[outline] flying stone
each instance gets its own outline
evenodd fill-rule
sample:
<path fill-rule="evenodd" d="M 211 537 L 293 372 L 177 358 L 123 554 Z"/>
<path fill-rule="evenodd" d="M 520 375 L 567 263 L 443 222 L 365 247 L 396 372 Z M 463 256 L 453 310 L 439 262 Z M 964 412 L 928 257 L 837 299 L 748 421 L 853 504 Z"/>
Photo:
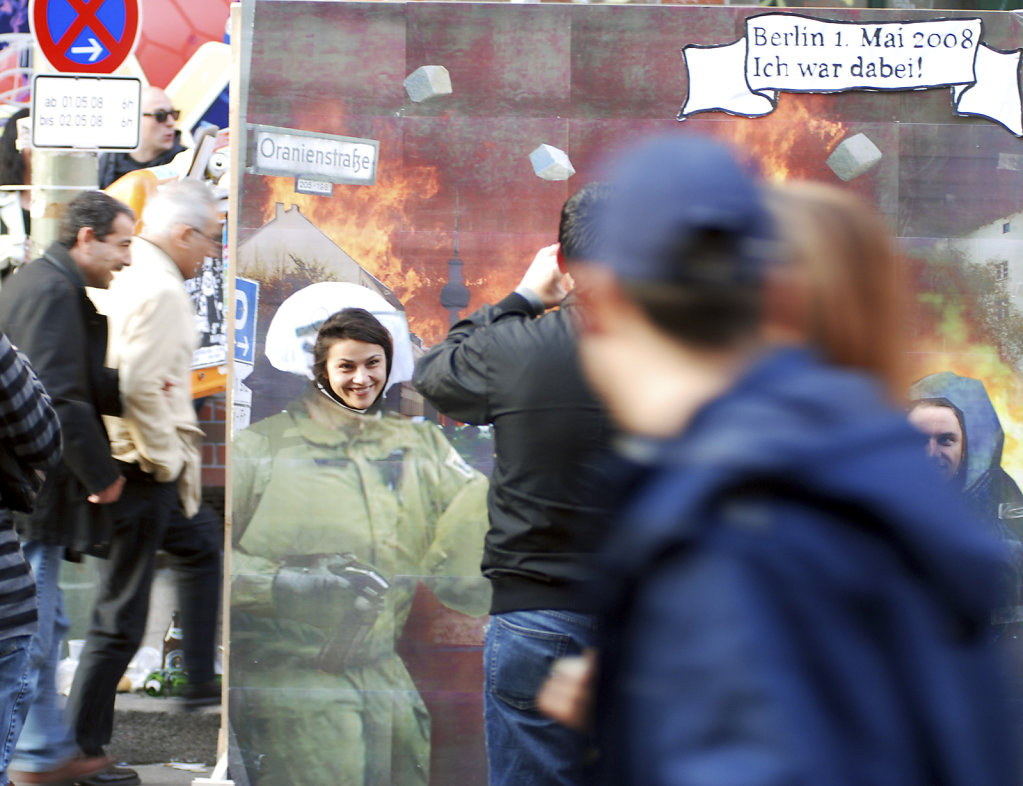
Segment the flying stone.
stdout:
<path fill-rule="evenodd" d="M 865 173 L 874 167 L 882 158 L 881 150 L 863 133 L 859 133 L 842 141 L 828 158 L 826 163 L 837 176 L 844 181 L 848 181 Z"/>
<path fill-rule="evenodd" d="M 546 144 L 542 144 L 530 153 L 530 158 L 535 174 L 540 178 L 551 181 L 560 181 L 568 179 L 576 173 L 567 154 L 558 148 Z"/>
<path fill-rule="evenodd" d="M 404 86 L 410 99 L 414 102 L 419 103 L 435 97 L 452 93 L 452 87 L 449 72 L 444 66 L 434 65 L 420 66 L 405 79 Z"/>

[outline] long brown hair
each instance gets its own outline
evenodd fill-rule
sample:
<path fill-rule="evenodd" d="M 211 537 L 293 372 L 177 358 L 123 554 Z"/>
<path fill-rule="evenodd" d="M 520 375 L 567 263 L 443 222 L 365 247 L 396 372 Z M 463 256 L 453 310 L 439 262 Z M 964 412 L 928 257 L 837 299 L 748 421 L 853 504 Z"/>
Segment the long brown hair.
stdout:
<path fill-rule="evenodd" d="M 803 292 L 801 308 L 803 338 L 818 348 L 827 359 L 838 365 L 861 369 L 876 375 L 895 398 L 901 397 L 904 387 L 902 325 L 903 292 L 894 239 L 885 220 L 865 201 L 848 191 L 822 183 L 790 182 L 772 186 L 768 192 L 768 204 L 775 216 L 781 247 L 782 266 L 796 279 Z"/>

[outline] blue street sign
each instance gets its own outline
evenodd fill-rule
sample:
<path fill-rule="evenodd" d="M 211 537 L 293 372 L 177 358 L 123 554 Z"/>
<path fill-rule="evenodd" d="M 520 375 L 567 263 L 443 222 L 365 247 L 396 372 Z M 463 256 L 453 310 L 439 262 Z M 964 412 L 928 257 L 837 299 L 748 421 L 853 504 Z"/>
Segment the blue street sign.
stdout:
<path fill-rule="evenodd" d="M 255 352 L 255 337 L 259 284 L 256 281 L 235 277 L 235 325 L 234 338 L 235 344 L 234 357 L 237 361 L 253 364 Z"/>

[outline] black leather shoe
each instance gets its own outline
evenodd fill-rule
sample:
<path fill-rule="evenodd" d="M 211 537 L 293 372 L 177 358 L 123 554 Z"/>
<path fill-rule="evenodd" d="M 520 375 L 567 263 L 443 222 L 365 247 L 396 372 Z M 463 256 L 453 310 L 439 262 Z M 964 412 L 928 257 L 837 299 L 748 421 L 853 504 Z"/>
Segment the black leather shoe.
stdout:
<path fill-rule="evenodd" d="M 87 778 L 76 781 L 76 786 L 136 786 L 141 783 L 138 773 L 134 770 L 129 768 L 111 765 L 103 770 Z"/>

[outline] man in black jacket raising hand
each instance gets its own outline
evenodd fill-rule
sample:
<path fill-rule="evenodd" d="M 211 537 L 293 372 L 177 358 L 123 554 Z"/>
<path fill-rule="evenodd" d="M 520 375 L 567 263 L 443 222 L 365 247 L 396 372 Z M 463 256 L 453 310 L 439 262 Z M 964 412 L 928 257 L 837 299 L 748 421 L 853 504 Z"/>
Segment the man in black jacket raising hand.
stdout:
<path fill-rule="evenodd" d="M 488 497 L 489 530 L 481 569 L 492 585 L 491 619 L 484 648 L 486 684 L 484 707 L 490 786 L 534 785 L 567 786 L 588 783 L 583 766 L 588 739 L 537 713 L 535 699 L 551 660 L 562 655 L 577 654 L 594 643 L 597 623 L 578 588 L 590 577 L 591 559 L 603 537 L 603 515 L 593 501 L 601 497 L 597 470 L 607 450 L 610 429 L 605 414 L 585 384 L 577 356 L 571 279 L 562 272 L 558 259 L 583 260 L 593 255 L 596 209 L 605 197 L 601 186 L 587 186 L 563 205 L 558 244 L 540 250 L 515 291 L 495 305 L 488 305 L 453 326 L 445 340 L 419 359 L 413 381 L 416 388 L 444 414 L 471 424 L 494 424 L 496 459 Z"/>

